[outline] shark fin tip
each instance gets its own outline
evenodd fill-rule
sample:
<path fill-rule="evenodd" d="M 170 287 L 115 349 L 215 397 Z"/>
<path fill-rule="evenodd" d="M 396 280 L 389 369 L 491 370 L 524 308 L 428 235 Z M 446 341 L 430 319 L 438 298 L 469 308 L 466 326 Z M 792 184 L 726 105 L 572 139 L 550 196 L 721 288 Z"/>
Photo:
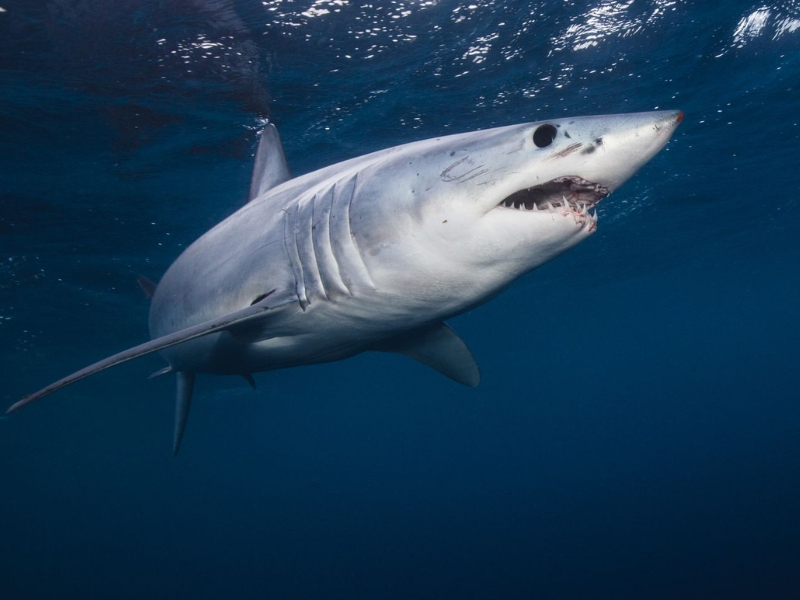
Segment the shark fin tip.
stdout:
<path fill-rule="evenodd" d="M 154 372 L 148 376 L 148 380 L 153 379 L 158 377 L 172 372 L 173 370 L 172 366 L 168 366 Z"/>
<path fill-rule="evenodd" d="M 157 287 L 157 284 L 151 280 L 139 274 L 136 279 L 138 284 L 146 299 L 148 300 L 152 299 Z"/>
<path fill-rule="evenodd" d="M 7 415 L 12 413 L 31 401 L 36 398 L 32 398 L 33 394 L 24 394 L 20 400 L 14 403 L 6 409 L 5 414 Z"/>
<path fill-rule="evenodd" d="M 175 421 L 173 443 L 173 456 L 177 456 L 185 429 L 191 403 L 195 377 L 195 372 L 178 371 L 177 376 L 177 383 L 175 413 Z"/>

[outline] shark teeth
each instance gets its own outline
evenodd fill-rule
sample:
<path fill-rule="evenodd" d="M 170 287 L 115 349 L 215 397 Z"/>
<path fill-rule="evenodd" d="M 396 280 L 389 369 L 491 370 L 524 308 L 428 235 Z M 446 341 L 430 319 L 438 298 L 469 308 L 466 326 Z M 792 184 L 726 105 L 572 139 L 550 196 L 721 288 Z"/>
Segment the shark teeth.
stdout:
<path fill-rule="evenodd" d="M 568 212 L 588 215 L 590 210 L 604 198 L 611 194 L 609 190 L 600 184 L 594 183 L 575 176 L 567 176 L 554 179 L 543 184 L 518 191 L 501 201 L 497 206 L 525 211 Z"/>

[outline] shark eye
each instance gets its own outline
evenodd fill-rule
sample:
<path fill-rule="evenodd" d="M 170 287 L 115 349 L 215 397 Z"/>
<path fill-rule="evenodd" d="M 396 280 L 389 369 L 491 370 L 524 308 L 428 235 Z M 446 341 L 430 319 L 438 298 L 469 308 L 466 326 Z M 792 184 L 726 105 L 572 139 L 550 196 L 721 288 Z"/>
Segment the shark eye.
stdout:
<path fill-rule="evenodd" d="M 557 130 L 553 125 L 545 124 L 540 126 L 534 131 L 533 138 L 534 144 L 539 148 L 544 148 L 550 145 L 557 135 Z"/>

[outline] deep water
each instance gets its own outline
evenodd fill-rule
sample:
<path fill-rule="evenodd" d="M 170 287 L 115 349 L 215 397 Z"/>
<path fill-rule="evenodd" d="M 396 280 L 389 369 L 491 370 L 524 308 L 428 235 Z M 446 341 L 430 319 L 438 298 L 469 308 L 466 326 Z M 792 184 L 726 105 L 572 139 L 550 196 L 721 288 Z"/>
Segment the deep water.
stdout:
<path fill-rule="evenodd" d="M 292 169 L 297 174 L 380 148 L 439 135 L 562 116 L 681 108 L 687 115 L 667 148 L 599 208 L 599 231 L 584 243 L 525 277 L 495 300 L 450 322 L 470 346 L 482 369 L 481 387 L 468 390 L 404 357 L 368 354 L 343 362 L 260 374 L 255 393 L 241 379 L 201 376 L 181 453 L 172 458 L 173 381 L 146 377 L 164 363 L 153 355 L 104 372 L 0 419 L 0 599 L 342 598 L 616 598 L 800 598 L 800 310 L 800 1 L 598 0 L 587 1 L 323 0 L 0 0 L 0 399 L 7 404 L 91 362 L 147 339 L 147 305 L 134 280 L 138 273 L 157 280 L 184 247 L 246 201 L 257 131 L 268 118 L 280 129 Z"/>

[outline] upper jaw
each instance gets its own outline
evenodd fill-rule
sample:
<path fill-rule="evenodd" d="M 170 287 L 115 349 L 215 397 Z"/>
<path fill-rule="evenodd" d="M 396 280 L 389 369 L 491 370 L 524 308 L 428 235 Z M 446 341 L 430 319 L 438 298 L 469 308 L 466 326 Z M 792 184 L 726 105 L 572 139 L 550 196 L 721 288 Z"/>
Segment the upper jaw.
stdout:
<path fill-rule="evenodd" d="M 497 208 L 509 208 L 521 210 L 540 210 L 551 211 L 558 208 L 586 211 L 592 208 L 611 193 L 608 188 L 600 184 L 589 181 L 577 176 L 561 176 L 553 179 L 542 184 L 522 189 L 506 197 L 498 203 Z"/>

